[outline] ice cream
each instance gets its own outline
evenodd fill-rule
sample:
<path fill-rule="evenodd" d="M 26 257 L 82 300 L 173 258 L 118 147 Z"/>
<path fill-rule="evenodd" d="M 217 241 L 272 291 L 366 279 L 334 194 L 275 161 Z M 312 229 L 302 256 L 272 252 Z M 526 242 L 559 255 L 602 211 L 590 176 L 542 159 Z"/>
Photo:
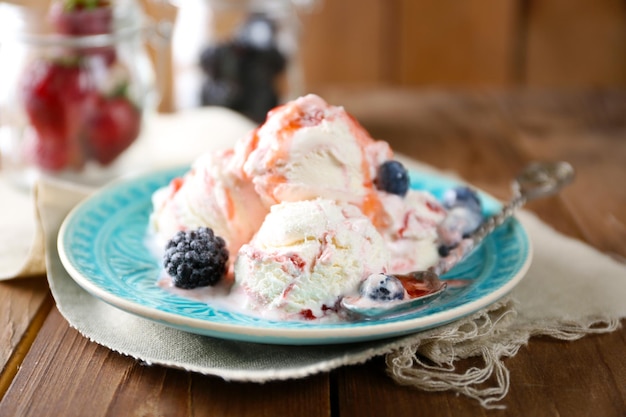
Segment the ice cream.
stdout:
<path fill-rule="evenodd" d="M 258 229 L 269 210 L 261 201 L 249 181 L 244 181 L 236 175 L 232 166 L 233 156 L 232 150 L 204 154 L 196 160 L 187 174 L 182 178 L 175 179 L 166 187 L 159 189 L 153 196 L 153 211 L 151 215 L 151 227 L 156 233 L 157 238 L 164 242 L 173 236 L 178 230 L 190 230 L 202 227 L 208 227 L 225 240 L 232 260 L 242 245 L 251 239 Z"/>
<path fill-rule="evenodd" d="M 325 199 L 315 199 L 296 202 L 285 202 L 274 205 L 254 238 L 240 249 L 235 265 L 235 291 L 241 289 L 248 297 L 249 308 L 269 314 L 279 311 L 291 318 L 318 318 L 333 310 L 343 296 L 354 293 L 361 282 L 371 274 L 386 271 L 389 253 L 382 238 L 370 221 L 356 206 Z"/>
<path fill-rule="evenodd" d="M 361 284 L 371 274 L 407 272 L 426 269 L 439 261 L 440 227 L 447 215 L 446 209 L 428 192 L 409 189 L 408 174 L 402 165 L 393 160 L 393 154 L 387 142 L 374 140 L 342 107 L 331 106 L 316 95 L 307 95 L 270 111 L 265 122 L 227 150 L 199 157 L 188 173 L 154 194 L 151 227 L 160 239 L 167 240 L 177 231 L 208 227 L 225 240 L 230 254 L 228 279 L 244 311 L 280 319 L 317 318 L 335 314 L 341 297 L 358 292 Z"/>
<path fill-rule="evenodd" d="M 392 152 L 386 142 L 374 140 L 343 108 L 329 105 L 318 96 L 308 95 L 273 110 L 269 113 L 266 122 L 235 148 L 244 175 L 253 183 L 256 191 L 267 206 L 286 201 L 297 201 L 320 197 L 355 204 L 374 221 L 380 213 L 380 206 L 373 183 L 377 167 L 384 161 L 392 158 Z"/>
<path fill-rule="evenodd" d="M 425 191 L 409 190 L 404 197 L 380 191 L 379 196 L 384 212 L 386 221 L 377 228 L 386 242 L 390 255 L 390 261 L 389 270 L 393 273 L 403 273 L 427 269 L 439 260 L 439 231 L 438 227 L 447 216 L 446 211 L 433 195 Z"/>

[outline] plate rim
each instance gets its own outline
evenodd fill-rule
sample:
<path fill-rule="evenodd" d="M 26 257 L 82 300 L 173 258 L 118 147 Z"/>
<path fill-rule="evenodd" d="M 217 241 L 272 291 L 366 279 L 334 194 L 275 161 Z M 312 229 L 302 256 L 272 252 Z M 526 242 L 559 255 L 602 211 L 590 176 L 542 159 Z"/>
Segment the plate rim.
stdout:
<path fill-rule="evenodd" d="M 238 323 L 227 324 L 160 310 L 111 293 L 86 277 L 74 266 L 65 250 L 65 243 L 72 220 L 91 202 L 118 187 L 135 181 L 146 180 L 153 176 L 171 174 L 183 171 L 182 167 L 155 170 L 119 179 L 101 188 L 74 206 L 62 221 L 57 237 L 57 249 L 62 266 L 76 283 L 91 295 L 117 308 L 142 318 L 160 323 L 180 330 L 207 336 L 240 341 L 288 345 L 317 345 L 362 342 L 396 337 L 420 332 L 447 324 L 468 316 L 496 302 L 508 294 L 526 275 L 533 258 L 533 244 L 524 225 L 514 217 L 527 245 L 526 257 L 518 270 L 500 287 L 476 299 L 452 308 L 427 315 L 389 322 L 369 321 L 367 325 L 349 326 L 350 322 L 342 323 L 332 323 L 334 327 L 326 327 L 322 324 L 294 328 L 284 327 L 263 327 Z M 461 184 L 465 181 L 434 172 L 412 169 L 411 171 Z M 493 196 L 479 189 L 480 193 L 497 201 Z"/>

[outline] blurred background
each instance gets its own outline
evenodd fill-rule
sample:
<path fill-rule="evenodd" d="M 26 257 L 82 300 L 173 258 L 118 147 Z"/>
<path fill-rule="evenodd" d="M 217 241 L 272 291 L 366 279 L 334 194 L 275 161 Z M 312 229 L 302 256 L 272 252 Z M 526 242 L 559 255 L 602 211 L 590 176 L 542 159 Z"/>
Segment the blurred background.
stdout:
<path fill-rule="evenodd" d="M 449 89 L 503 89 L 523 87 L 554 88 L 626 87 L 626 2 L 620 0 L 325 0 L 316 13 L 305 16 L 305 31 L 302 44 L 303 62 L 308 86 L 312 89 L 330 84 L 357 84 L 444 88 Z"/>
<path fill-rule="evenodd" d="M 293 68 L 279 92 L 282 100 L 307 92 L 316 92 L 335 87 L 431 88 L 453 90 L 494 90 L 528 88 L 557 89 L 622 88 L 626 85 L 626 2 L 620 0 L 278 0 L 136 0 L 153 22 L 165 21 L 174 25 L 164 31 L 170 38 L 169 51 L 157 53 L 154 41 L 147 40 L 155 64 L 161 97 L 160 110 L 167 112 L 204 104 L 221 104 L 225 89 L 219 90 L 222 97 L 201 99 L 201 53 L 218 39 L 241 29 L 243 16 L 262 12 L 282 31 L 281 51 Z M 13 4 L 28 8 L 45 7 L 49 0 L 7 0 L 0 3 Z M 6 8 L 0 10 L 4 17 L 2 25 L 7 26 L 8 12 Z M 233 17 L 233 9 L 237 9 L 238 17 Z"/>
<path fill-rule="evenodd" d="M 297 5 L 299 56 L 303 82 L 293 93 L 325 91 L 336 87 L 417 88 L 454 90 L 557 89 L 619 88 L 626 87 L 626 2 L 621 0 L 316 0 Z M 179 3 L 179 19 L 206 7 L 206 0 L 187 0 Z"/>

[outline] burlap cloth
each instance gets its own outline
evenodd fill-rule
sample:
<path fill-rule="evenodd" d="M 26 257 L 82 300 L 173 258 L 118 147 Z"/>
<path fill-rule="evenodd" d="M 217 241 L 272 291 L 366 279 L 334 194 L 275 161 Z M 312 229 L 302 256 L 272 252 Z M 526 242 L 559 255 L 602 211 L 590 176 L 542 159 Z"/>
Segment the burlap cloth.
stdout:
<path fill-rule="evenodd" d="M 275 346 L 223 340 L 186 333 L 121 311 L 91 296 L 74 283 L 59 261 L 56 243 L 58 229 L 67 212 L 79 201 L 89 195 L 92 189 L 58 182 L 41 181 L 32 195 L 17 191 L 0 180 L 0 191 L 3 197 L 0 248 L 0 279 L 10 279 L 47 271 L 48 280 L 58 308 L 69 324 L 92 341 L 149 364 L 158 364 L 221 377 L 228 380 L 261 382 L 279 379 L 298 378 L 350 364 L 362 363 L 375 356 L 385 355 L 389 374 L 396 382 L 431 391 L 451 390 L 476 399 L 485 407 L 497 407 L 509 389 L 509 373 L 503 360 L 515 354 L 532 336 L 545 335 L 572 341 L 587 334 L 607 332 L 618 329 L 620 319 L 626 317 L 626 267 L 582 242 L 563 236 L 528 212 L 519 212 L 518 218 L 528 231 L 534 250 L 533 262 L 526 276 L 510 295 L 473 315 L 447 325 L 400 338 L 352 344 L 320 346 Z M 229 146 L 251 127 L 249 122 L 224 109 L 205 109 L 173 116 L 158 116 L 149 125 L 141 139 L 126 157 L 128 172 L 189 162 L 201 151 Z M 469 357 L 481 357 L 483 365 L 463 372 L 457 370 L 456 362 Z M 414 161 L 404 160 L 413 169 L 430 169 Z"/>

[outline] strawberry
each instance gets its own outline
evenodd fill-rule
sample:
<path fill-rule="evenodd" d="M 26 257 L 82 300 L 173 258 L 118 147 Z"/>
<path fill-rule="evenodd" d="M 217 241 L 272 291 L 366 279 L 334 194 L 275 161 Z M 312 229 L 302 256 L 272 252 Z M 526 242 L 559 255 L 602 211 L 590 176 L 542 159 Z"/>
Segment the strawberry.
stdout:
<path fill-rule="evenodd" d="M 78 143 L 60 143 L 44 139 L 35 133 L 34 140 L 25 147 L 26 159 L 40 168 L 46 171 L 58 172 L 70 167 L 79 168 L 83 164 L 82 151 Z"/>
<path fill-rule="evenodd" d="M 141 113 L 126 96 L 117 95 L 112 97 L 101 97 L 96 108 L 88 119 L 85 128 L 86 145 L 90 156 L 101 164 L 106 165 L 110 163 L 134 142 L 139 134 L 141 125 Z"/>
<path fill-rule="evenodd" d="M 110 33 L 112 30 L 112 21 L 113 15 L 110 1 L 104 0 L 64 0 L 53 4 L 50 9 L 49 16 L 56 31 L 61 34 L 75 36 L 102 34 Z"/>
<path fill-rule="evenodd" d="M 31 68 L 27 70 L 25 79 L 22 90 L 24 105 L 27 114 L 31 123 L 35 129 L 40 135 L 61 140 L 66 136 L 66 121 L 64 109 L 62 103 L 61 88 L 67 78 L 64 69 L 56 66 L 46 61 L 36 61 Z"/>
<path fill-rule="evenodd" d="M 113 33 L 113 10 L 109 1 L 105 0 L 64 0 L 51 5 L 49 12 L 49 17 L 56 32 L 63 35 L 72 36 L 83 36 Z M 77 51 L 81 55 L 102 59 L 107 66 L 112 65 L 117 59 L 115 47 L 111 45 L 97 47 L 83 48 Z"/>
<path fill-rule="evenodd" d="M 77 60 L 65 61 L 54 61 L 38 60 L 27 70 L 21 90 L 24 107 L 31 125 L 35 132 L 35 142 L 29 149 L 32 153 L 33 162 L 42 168 L 50 170 L 59 170 L 69 167 L 77 168 L 81 166 L 84 159 L 82 155 L 79 135 L 82 121 L 82 115 L 90 106 L 89 98 L 93 89 L 88 72 L 78 64 Z"/>

